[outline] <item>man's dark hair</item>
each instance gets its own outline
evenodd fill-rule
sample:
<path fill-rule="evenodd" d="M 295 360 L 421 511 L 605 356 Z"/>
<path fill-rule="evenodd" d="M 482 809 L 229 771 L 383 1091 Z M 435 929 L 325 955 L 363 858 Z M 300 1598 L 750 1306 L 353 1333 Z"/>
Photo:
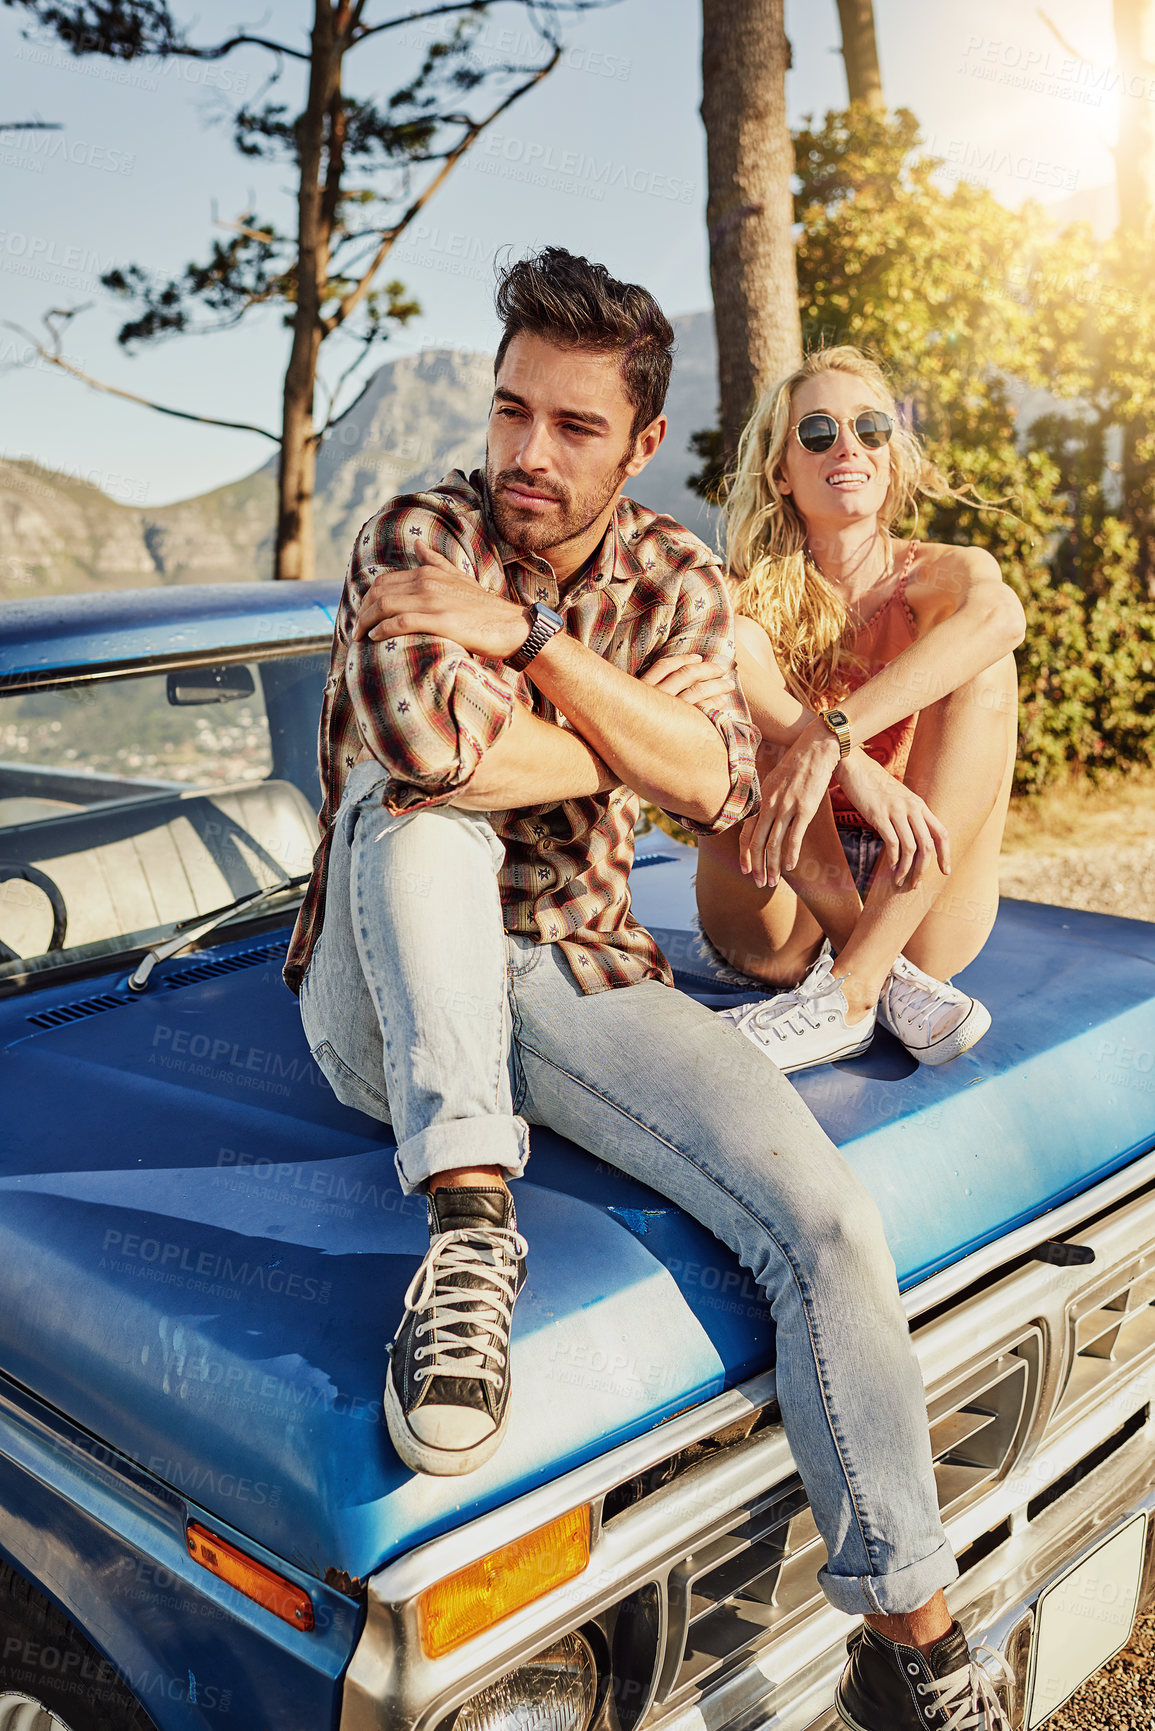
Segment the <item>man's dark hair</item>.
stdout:
<path fill-rule="evenodd" d="M 620 355 L 623 387 L 634 408 L 631 439 L 661 413 L 669 385 L 674 331 L 652 295 L 641 286 L 614 280 L 605 267 L 557 247 L 549 247 L 507 266 L 499 272 L 494 304 L 504 329 L 495 360 L 495 377 L 513 338 L 524 331 L 560 345 Z"/>

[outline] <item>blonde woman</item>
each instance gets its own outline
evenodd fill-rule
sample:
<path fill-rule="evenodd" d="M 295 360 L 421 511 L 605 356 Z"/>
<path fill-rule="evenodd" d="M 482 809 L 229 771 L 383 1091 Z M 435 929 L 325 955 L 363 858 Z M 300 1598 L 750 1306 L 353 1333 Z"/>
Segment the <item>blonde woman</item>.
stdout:
<path fill-rule="evenodd" d="M 722 1013 L 788 1071 L 864 1051 L 878 1019 L 923 1063 L 940 1064 L 971 1047 L 990 1025 L 984 1006 L 948 983 L 983 947 L 998 908 L 997 865 L 1015 758 L 1017 690 L 1013 650 L 1023 637 L 1024 611 L 986 550 L 896 538 L 892 529 L 922 498 L 950 492 L 901 421 L 881 369 L 860 351 L 844 345 L 815 353 L 762 400 L 744 434 L 726 508 L 728 564 L 736 598 L 738 670 L 763 746 L 759 761 L 763 808 L 740 829 L 702 839 L 696 884 L 704 938 L 744 980 L 775 988 L 775 997 Z M 719 685 L 709 669 L 670 665 L 658 677 L 692 701 L 708 704 Z"/>

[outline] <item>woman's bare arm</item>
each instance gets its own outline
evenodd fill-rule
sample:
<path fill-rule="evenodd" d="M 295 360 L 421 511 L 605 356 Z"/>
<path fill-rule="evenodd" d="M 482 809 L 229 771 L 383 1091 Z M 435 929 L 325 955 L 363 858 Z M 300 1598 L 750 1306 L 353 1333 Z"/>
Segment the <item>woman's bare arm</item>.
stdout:
<path fill-rule="evenodd" d="M 929 545 L 905 593 L 920 632 L 916 641 L 841 703 L 856 741 L 868 739 L 969 682 L 1021 644 L 1025 633 L 1025 616 L 1021 603 L 1003 579 L 995 559 L 983 549 Z"/>
<path fill-rule="evenodd" d="M 903 878 L 912 871 L 917 878 L 936 855 L 943 870 L 949 872 L 949 836 L 918 795 L 905 787 L 858 749 L 841 762 L 835 737 L 788 690 L 766 633 L 755 622 L 739 615 L 735 625 L 739 674 L 751 713 L 771 751 L 760 753 L 762 812 L 744 824 L 739 847 L 740 866 L 763 888 L 796 864 L 802 836 L 832 779 L 837 778 L 884 842 L 887 859 Z M 776 746 L 784 748 L 777 764 L 767 761 Z"/>
<path fill-rule="evenodd" d="M 748 617 L 739 614 L 735 620 L 735 636 L 738 674 L 752 717 L 764 741 L 777 745 L 789 745 L 814 718 L 814 712 L 806 708 L 788 691 L 785 680 L 776 662 L 770 640 L 763 628 Z"/>

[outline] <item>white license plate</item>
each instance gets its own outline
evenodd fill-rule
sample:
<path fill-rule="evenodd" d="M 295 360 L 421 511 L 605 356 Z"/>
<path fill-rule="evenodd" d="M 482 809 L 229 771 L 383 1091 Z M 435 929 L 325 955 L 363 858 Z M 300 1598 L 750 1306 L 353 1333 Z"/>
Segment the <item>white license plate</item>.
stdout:
<path fill-rule="evenodd" d="M 1062 1705 L 1074 1691 L 1126 1645 L 1134 1625 L 1144 1560 L 1147 1516 L 1141 1514 L 1050 1586 L 1039 1597 L 1036 1608 L 1027 1724 L 1031 1731 Z"/>

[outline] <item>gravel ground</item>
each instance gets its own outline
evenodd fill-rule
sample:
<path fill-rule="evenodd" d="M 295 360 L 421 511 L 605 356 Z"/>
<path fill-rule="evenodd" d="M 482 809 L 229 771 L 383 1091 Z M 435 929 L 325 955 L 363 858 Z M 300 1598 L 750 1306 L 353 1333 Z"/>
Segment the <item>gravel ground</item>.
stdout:
<path fill-rule="evenodd" d="M 1155 921 L 1155 838 L 1128 844 L 1105 844 L 1060 851 L 1027 850 L 1004 853 L 1000 866 L 1000 890 L 1006 896 Z"/>
<path fill-rule="evenodd" d="M 1155 921 L 1155 838 L 1130 844 L 1081 847 L 1058 852 L 1018 851 L 1004 854 L 1000 868 L 1000 887 L 1003 895 Z M 1063 1710 L 1047 1721 L 1047 1731 L 1151 1731 L 1155 1726 L 1155 1613 L 1139 1619 L 1130 1646 L 1080 1689 Z"/>

